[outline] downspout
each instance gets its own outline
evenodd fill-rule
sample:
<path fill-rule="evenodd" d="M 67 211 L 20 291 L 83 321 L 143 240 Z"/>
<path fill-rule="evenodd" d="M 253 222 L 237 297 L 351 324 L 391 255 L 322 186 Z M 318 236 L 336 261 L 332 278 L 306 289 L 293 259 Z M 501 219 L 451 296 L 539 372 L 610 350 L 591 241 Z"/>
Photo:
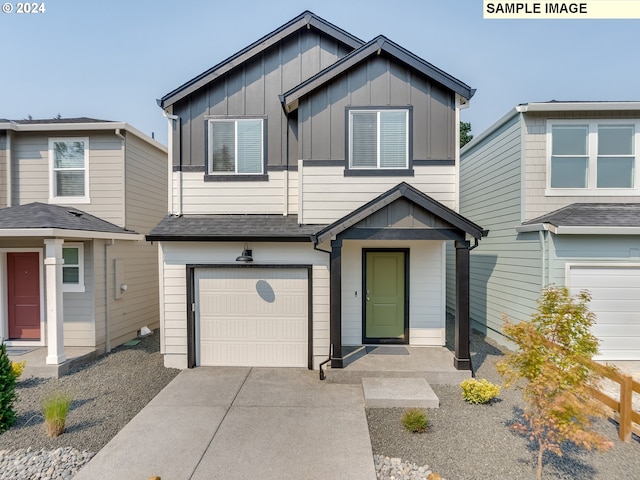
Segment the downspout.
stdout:
<path fill-rule="evenodd" d="M 12 134 L 10 130 L 7 130 L 6 143 L 6 156 L 7 154 L 6 163 L 6 169 L 7 203 L 7 207 L 12 207 L 12 151 L 11 144 Z"/>
<path fill-rule="evenodd" d="M 333 360 L 333 344 L 330 343 L 329 348 L 329 354 L 327 359 L 319 364 L 319 378 L 321 381 L 326 379 L 323 366 Z M 312 243 L 313 241 L 314 247 L 313 245 L 314 250 L 326 253 L 331 255 L 331 251 L 329 251 L 318 248 L 317 242 L 317 238 L 312 234 L 311 239 Z"/>
<path fill-rule="evenodd" d="M 173 195 L 173 126 L 172 122 L 178 122 L 181 117 L 169 113 L 165 110 L 163 110 L 163 114 L 168 120 L 168 196 L 168 214 L 172 215 L 174 210 Z M 179 207 L 176 215 L 181 215 L 182 211 L 182 207 L 181 203 L 182 199 L 182 172 L 181 169 L 178 173 L 178 187 Z"/>
<path fill-rule="evenodd" d="M 539 231 L 539 236 L 541 251 L 541 289 L 545 289 L 544 288 L 548 282 L 545 282 L 546 272 L 546 248 L 545 233 L 544 229 Z"/>
<path fill-rule="evenodd" d="M 115 245 L 115 240 L 111 238 L 111 243 L 105 241 L 104 250 L 104 257 L 105 279 L 104 287 L 105 305 L 105 353 L 110 353 L 109 322 L 109 317 L 110 313 L 109 308 L 109 299 L 110 301 L 109 292 L 108 270 L 109 260 L 109 247 Z"/>

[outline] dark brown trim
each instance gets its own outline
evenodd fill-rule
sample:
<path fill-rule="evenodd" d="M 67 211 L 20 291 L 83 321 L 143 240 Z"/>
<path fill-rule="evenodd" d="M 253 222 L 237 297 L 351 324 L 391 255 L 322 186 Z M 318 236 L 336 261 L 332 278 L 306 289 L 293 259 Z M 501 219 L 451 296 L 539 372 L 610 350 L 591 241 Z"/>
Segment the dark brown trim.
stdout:
<path fill-rule="evenodd" d="M 330 344 L 333 349 L 333 355 L 331 361 L 331 368 L 343 368 L 342 347 L 342 311 L 341 306 L 342 302 L 341 279 L 341 261 L 342 239 L 331 240 L 330 267 Z"/>
<path fill-rule="evenodd" d="M 409 345 L 409 333 L 410 287 L 409 283 L 410 279 L 410 248 L 362 248 L 362 292 L 361 296 L 362 308 L 362 344 L 394 344 Z M 371 252 L 404 252 L 404 275 L 405 279 L 404 292 L 404 339 L 388 338 L 372 338 L 366 336 L 366 264 L 366 255 Z"/>
<path fill-rule="evenodd" d="M 310 159 L 304 159 L 303 162 L 303 167 L 309 166 L 312 167 L 320 167 L 329 166 L 346 167 L 346 161 L 344 160 L 316 159 L 318 160 Z"/>
<path fill-rule="evenodd" d="M 279 171 L 298 171 L 298 166 L 296 165 L 267 165 L 267 171 Z"/>
<path fill-rule="evenodd" d="M 216 175 L 204 174 L 204 182 L 224 182 L 228 181 L 233 182 L 237 182 L 268 181 L 269 179 L 268 174 L 232 174 Z"/>
<path fill-rule="evenodd" d="M 308 305 L 307 316 L 308 314 L 308 323 L 307 341 L 308 345 L 307 360 L 307 368 L 313 370 L 313 284 L 312 280 L 313 266 L 308 264 L 219 264 L 186 264 L 187 284 L 187 350 L 188 368 L 192 368 L 196 366 L 196 316 L 195 299 L 196 293 L 195 278 L 195 273 L 196 269 L 222 268 L 239 268 L 284 269 L 306 269 L 307 273 Z"/>
<path fill-rule="evenodd" d="M 456 313 L 455 317 L 454 360 L 454 365 L 457 370 L 472 370 L 469 345 L 470 331 L 469 309 L 470 295 L 470 241 L 455 241 L 456 257 Z"/>
<path fill-rule="evenodd" d="M 174 165 L 173 168 L 173 172 L 179 172 L 177 171 L 188 172 L 204 172 L 205 170 L 205 166 L 203 165 Z"/>
<path fill-rule="evenodd" d="M 349 169 L 345 168 L 344 173 L 344 177 L 363 177 L 367 176 L 388 177 L 392 177 L 407 176 L 411 177 L 415 176 L 415 172 L 412 168 L 406 169 Z"/>
<path fill-rule="evenodd" d="M 363 228 L 353 227 L 338 234 L 339 239 L 362 240 L 366 239 L 373 240 L 464 240 L 465 236 L 463 231 L 452 229 L 424 228 Z"/>
<path fill-rule="evenodd" d="M 439 160 L 433 159 L 431 160 L 413 160 L 413 165 L 416 166 L 455 166 L 455 160 L 450 159 L 444 160 Z"/>

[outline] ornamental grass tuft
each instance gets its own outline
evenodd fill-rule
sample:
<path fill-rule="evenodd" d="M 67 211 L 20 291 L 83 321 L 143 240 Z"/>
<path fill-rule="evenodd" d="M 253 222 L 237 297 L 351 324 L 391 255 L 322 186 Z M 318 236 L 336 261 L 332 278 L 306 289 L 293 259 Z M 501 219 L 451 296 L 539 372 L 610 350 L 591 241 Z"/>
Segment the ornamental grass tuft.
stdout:
<path fill-rule="evenodd" d="M 428 418 L 426 413 L 423 409 L 417 408 L 410 408 L 404 411 L 402 418 L 402 422 L 406 429 L 414 433 L 421 433 L 425 432 L 429 424 Z"/>
<path fill-rule="evenodd" d="M 69 411 L 72 400 L 70 395 L 59 392 L 56 392 L 46 396 L 42 403 L 42 411 L 45 421 L 45 428 L 49 437 L 56 437 L 60 435 L 64 432 L 67 415 Z"/>

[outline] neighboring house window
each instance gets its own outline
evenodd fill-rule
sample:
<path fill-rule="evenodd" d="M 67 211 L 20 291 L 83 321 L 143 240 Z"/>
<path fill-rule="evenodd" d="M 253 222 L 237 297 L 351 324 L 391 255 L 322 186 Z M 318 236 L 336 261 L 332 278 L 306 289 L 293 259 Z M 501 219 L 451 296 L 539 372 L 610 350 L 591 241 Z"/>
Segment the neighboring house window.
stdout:
<path fill-rule="evenodd" d="M 383 110 L 350 110 L 349 115 L 349 168 L 354 169 L 409 169 L 409 113 L 407 109 L 385 109 Z"/>
<path fill-rule="evenodd" d="M 574 195 L 595 194 L 629 194 L 631 190 L 637 189 L 636 155 L 638 138 L 636 124 L 624 122 L 597 122 L 552 122 L 548 131 L 549 159 L 548 194 Z"/>
<path fill-rule="evenodd" d="M 49 143 L 50 171 L 50 198 L 52 202 L 69 203 L 85 203 L 89 202 L 88 160 L 89 144 L 88 138 L 50 138 Z"/>
<path fill-rule="evenodd" d="M 85 292 L 84 279 L 84 253 L 83 244 L 79 243 L 64 243 L 62 252 L 64 263 L 62 268 L 63 280 L 63 292 Z"/>
<path fill-rule="evenodd" d="M 264 150 L 263 146 L 264 126 L 264 119 L 209 119 L 209 162 L 208 171 L 209 175 L 233 175 L 238 174 L 255 175 L 264 174 Z"/>

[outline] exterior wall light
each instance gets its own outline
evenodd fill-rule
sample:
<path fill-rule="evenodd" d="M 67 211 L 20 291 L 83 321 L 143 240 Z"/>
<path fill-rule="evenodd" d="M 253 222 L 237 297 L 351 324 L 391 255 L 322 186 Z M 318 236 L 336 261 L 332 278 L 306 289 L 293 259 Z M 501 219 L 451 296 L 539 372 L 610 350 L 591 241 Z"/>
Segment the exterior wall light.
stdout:
<path fill-rule="evenodd" d="M 250 263 L 248 262 L 253 262 L 252 251 L 251 249 L 248 249 L 248 246 L 245 242 L 244 248 L 241 254 L 241 255 L 236 258 L 236 261 L 241 262 Z"/>

